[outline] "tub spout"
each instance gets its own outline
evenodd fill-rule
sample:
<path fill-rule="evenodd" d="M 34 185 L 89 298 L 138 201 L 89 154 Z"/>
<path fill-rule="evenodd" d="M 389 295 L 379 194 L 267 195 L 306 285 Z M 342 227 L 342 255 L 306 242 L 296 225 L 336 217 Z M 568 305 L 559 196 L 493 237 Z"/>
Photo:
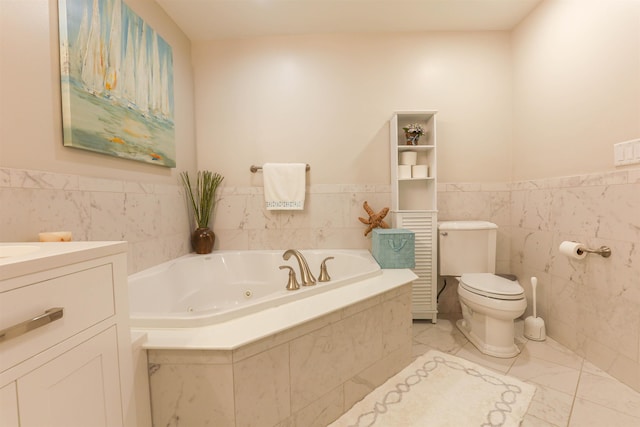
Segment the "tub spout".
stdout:
<path fill-rule="evenodd" d="M 299 265 L 301 276 L 302 286 L 310 286 L 316 284 L 316 279 L 311 272 L 308 265 L 306 260 L 302 254 L 298 250 L 292 249 L 287 249 L 283 254 L 283 260 L 289 260 L 292 255 L 297 259 Z"/>

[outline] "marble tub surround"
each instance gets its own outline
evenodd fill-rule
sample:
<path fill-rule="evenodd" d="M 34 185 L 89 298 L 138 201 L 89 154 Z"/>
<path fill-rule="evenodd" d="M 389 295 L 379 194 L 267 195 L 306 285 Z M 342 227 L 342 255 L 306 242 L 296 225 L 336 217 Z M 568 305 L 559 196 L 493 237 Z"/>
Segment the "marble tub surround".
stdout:
<path fill-rule="evenodd" d="M 262 186 L 248 187 L 238 187 L 224 186 L 219 193 L 220 199 L 216 206 L 215 232 L 220 241 L 220 249 L 276 249 L 286 247 L 323 249 L 328 248 L 357 249 L 371 249 L 370 237 L 362 236 L 365 228 L 357 218 L 365 214 L 362 207 L 365 200 L 377 210 L 390 206 L 390 185 L 322 184 L 306 186 L 305 211 L 270 211 L 264 207 L 264 195 Z"/>
<path fill-rule="evenodd" d="M 133 273 L 190 252 L 188 216 L 181 187 L 177 184 L 172 185 L 92 178 L 76 175 L 71 175 L 28 170 L 0 168 L 0 215 L 3 224 L 0 230 L 0 241 L 38 241 L 38 232 L 61 229 L 72 231 L 74 241 L 127 241 L 129 245 L 128 260 L 128 274 Z"/>
<path fill-rule="evenodd" d="M 178 421 L 186 425 L 285 426 L 324 426 L 335 419 L 377 386 L 409 364 L 411 357 L 411 340 L 412 328 L 410 308 L 411 284 L 406 284 L 371 298 L 310 320 L 290 329 L 276 333 L 254 342 L 229 350 L 149 350 L 151 400 L 154 425 L 171 425 Z"/>
<path fill-rule="evenodd" d="M 31 170 L 0 168 L 0 213 L 4 225 L 0 231 L 0 241 L 37 241 L 39 232 L 54 229 L 72 230 L 74 240 L 127 240 L 130 248 L 128 264 L 131 274 L 191 252 L 189 235 L 191 228 L 181 185 L 172 185 L 96 178 Z M 215 249 L 274 249 L 283 247 L 365 249 L 370 249 L 370 238 L 363 236 L 363 227 L 357 218 L 363 215 L 362 205 L 365 200 L 378 209 L 390 205 L 390 185 L 320 184 L 307 186 L 307 195 L 304 211 L 267 211 L 263 202 L 264 198 L 262 186 L 236 187 L 225 185 L 219 189 L 213 228 L 217 236 Z"/>

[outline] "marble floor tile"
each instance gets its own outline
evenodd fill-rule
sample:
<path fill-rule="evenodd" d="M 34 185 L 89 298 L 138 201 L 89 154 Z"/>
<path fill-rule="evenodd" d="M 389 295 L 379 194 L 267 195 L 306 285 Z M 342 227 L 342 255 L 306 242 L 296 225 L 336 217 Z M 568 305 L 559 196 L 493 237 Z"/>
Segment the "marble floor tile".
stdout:
<path fill-rule="evenodd" d="M 536 393 L 521 426 L 524 427 L 583 427 L 598 426 L 635 427 L 640 426 L 640 394 L 622 383 L 549 337 L 541 342 L 527 340 L 521 337 L 516 337 L 516 343 L 522 351 L 519 355 L 510 359 L 502 359 L 484 355 L 457 330 L 454 318 L 450 319 L 441 319 L 435 324 L 423 321 L 413 321 L 413 354 L 415 358 L 431 349 L 448 352 L 498 372 L 519 378 L 536 386 Z M 521 336 L 521 326 L 516 321 L 516 334 Z"/>
<path fill-rule="evenodd" d="M 561 427 L 560 425 L 554 424 L 544 420 L 536 417 L 527 413 L 524 418 L 522 422 L 521 427 Z M 567 426 L 565 424 L 561 426 Z"/>
<path fill-rule="evenodd" d="M 501 374 L 506 374 L 518 357 L 508 358 L 498 358 L 481 353 L 471 342 L 467 342 L 460 350 L 455 353 L 455 355 L 471 361 Z"/>
<path fill-rule="evenodd" d="M 429 347 L 443 352 L 452 354 L 457 352 L 468 342 L 464 335 L 459 331 L 451 321 L 444 319 L 431 327 L 419 327 L 414 329 L 413 338 L 414 345 L 425 345 Z"/>
<path fill-rule="evenodd" d="M 606 407 L 588 401 L 583 399 L 576 398 L 568 427 L 601 427 L 605 426 L 626 427 L 636 427 L 640 425 L 640 418 L 634 417 Z"/>
<path fill-rule="evenodd" d="M 587 372 L 583 372 L 580 379 L 580 383 L 576 395 L 577 397 L 618 411 L 633 416 L 640 418 L 640 395 L 629 387 L 610 377 L 597 375 Z"/>
<path fill-rule="evenodd" d="M 567 425 L 570 417 L 574 396 L 569 394 L 563 393 L 547 387 L 535 383 L 536 388 L 536 392 L 528 410 L 527 414 L 535 417 L 552 425 L 563 426 Z"/>
<path fill-rule="evenodd" d="M 544 341 L 529 341 L 526 345 L 521 355 L 527 354 L 533 357 L 551 362 L 578 370 L 582 368 L 583 359 L 572 351 L 561 345 L 551 338 L 548 338 Z"/>
<path fill-rule="evenodd" d="M 532 383 L 541 385 L 567 394 L 574 395 L 577 387 L 580 374 L 580 370 L 566 367 L 562 365 L 533 357 L 523 353 L 515 362 L 511 368 L 507 373 L 512 376 Z"/>

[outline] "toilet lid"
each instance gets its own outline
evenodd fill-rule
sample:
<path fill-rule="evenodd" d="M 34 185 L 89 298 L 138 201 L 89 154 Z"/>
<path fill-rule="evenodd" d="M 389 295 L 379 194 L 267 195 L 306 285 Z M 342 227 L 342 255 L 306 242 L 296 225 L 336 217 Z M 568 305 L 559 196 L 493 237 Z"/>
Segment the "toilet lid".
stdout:
<path fill-rule="evenodd" d="M 524 291 L 517 280 L 513 281 L 490 273 L 466 273 L 461 276 L 460 281 L 461 286 L 470 292 L 489 297 L 499 299 L 520 299 L 524 296 Z"/>

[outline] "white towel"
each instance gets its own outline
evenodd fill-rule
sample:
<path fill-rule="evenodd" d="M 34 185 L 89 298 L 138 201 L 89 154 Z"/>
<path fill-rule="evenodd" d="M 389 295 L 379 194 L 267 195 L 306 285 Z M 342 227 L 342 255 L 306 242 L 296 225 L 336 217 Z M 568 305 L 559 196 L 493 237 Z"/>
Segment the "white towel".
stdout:
<path fill-rule="evenodd" d="M 265 201 L 267 210 L 303 210 L 304 206 L 305 194 L 306 164 L 302 163 L 265 163 L 262 168 L 263 172 Z"/>

